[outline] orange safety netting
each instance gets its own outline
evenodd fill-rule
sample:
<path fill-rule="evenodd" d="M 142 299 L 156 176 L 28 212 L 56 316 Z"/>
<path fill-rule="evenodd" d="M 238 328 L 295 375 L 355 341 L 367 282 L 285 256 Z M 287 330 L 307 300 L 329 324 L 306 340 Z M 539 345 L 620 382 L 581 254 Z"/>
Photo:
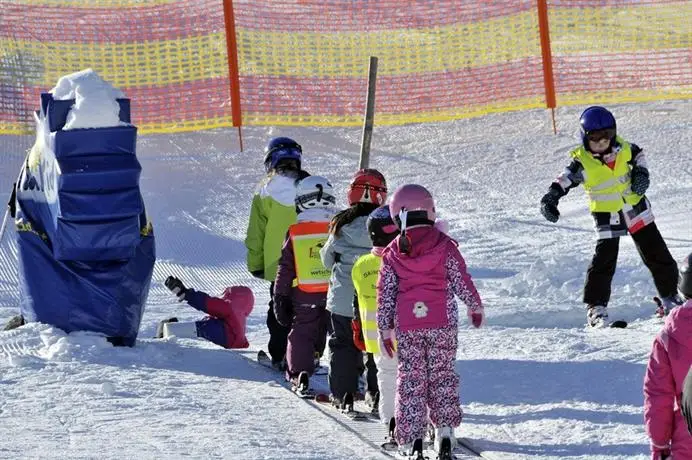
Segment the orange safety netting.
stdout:
<path fill-rule="evenodd" d="M 368 57 L 379 57 L 375 123 L 392 124 L 445 120 L 511 110 L 546 107 L 546 91 L 554 90 L 557 105 L 692 98 L 692 1 L 598 0 L 546 1 L 554 81 L 546 85 L 536 0 L 467 1 L 463 0 L 234 0 L 235 48 L 230 48 L 238 63 L 237 74 L 230 72 L 223 0 L 0 0 L 0 133 L 25 132 L 31 111 L 37 107 L 39 92 L 51 89 L 60 76 L 90 67 L 132 99 L 134 121 L 144 132 L 167 132 L 231 126 L 232 104 L 239 108 L 243 124 L 302 125 L 357 125 L 362 123 L 366 94 Z M 240 98 L 231 101 L 230 85 L 237 84 Z"/>
<path fill-rule="evenodd" d="M 144 132 L 163 132 L 203 129 L 230 125 L 230 105 L 227 52 L 222 2 L 217 0 L 0 0 L 0 132 L 22 132 L 31 118 L 31 111 L 38 108 L 40 92 L 50 90 L 61 76 L 81 70 L 91 68 L 132 100 L 133 121 Z"/>

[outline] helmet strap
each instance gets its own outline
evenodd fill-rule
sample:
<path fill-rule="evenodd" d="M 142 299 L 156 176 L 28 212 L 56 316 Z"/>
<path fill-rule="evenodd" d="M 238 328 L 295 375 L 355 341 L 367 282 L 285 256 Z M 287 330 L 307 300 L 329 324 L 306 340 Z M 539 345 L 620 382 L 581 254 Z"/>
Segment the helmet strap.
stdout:
<path fill-rule="evenodd" d="M 398 216 L 401 223 L 401 233 L 399 241 L 399 249 L 400 253 L 406 254 L 410 254 L 412 247 L 411 241 L 406 233 L 407 225 L 407 221 L 408 211 L 404 208 L 402 208 Z"/>

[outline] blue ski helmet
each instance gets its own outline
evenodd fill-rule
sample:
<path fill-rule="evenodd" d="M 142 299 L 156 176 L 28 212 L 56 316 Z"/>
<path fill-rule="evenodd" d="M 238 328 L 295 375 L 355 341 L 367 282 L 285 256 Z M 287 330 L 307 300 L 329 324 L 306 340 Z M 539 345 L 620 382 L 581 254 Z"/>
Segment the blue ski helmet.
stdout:
<path fill-rule="evenodd" d="M 580 123 L 582 140 L 585 147 L 589 152 L 588 138 L 591 133 L 598 132 L 607 134 L 610 139 L 610 145 L 614 145 L 616 133 L 616 121 L 612 113 L 603 107 L 599 106 L 593 106 L 586 109 L 580 116 Z"/>
<path fill-rule="evenodd" d="M 389 205 L 384 205 L 377 208 L 369 214 L 366 222 L 366 226 L 371 240 L 374 247 L 386 247 L 399 233 L 399 229 L 395 223 L 390 213 Z"/>
<path fill-rule="evenodd" d="M 297 142 L 290 138 L 286 137 L 277 137 L 271 139 L 265 148 L 264 152 L 265 154 L 264 163 L 266 171 L 268 172 L 275 168 L 280 161 L 290 159 L 298 161 L 298 169 L 300 169 L 301 158 L 302 154 L 302 147 Z"/>

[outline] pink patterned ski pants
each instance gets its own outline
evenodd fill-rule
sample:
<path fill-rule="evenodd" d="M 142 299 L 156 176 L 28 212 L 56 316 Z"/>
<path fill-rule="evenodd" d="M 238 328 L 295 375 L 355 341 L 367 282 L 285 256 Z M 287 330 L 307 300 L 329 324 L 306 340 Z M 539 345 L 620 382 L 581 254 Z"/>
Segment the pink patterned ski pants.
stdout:
<path fill-rule="evenodd" d="M 395 407 L 396 426 L 395 437 L 399 444 L 410 443 L 419 438 L 424 438 L 428 416 L 434 427 L 447 426 L 454 428 L 460 425 L 463 414 L 460 406 L 459 389 L 459 377 L 455 371 L 455 366 L 457 347 L 457 327 L 441 329 L 423 329 L 397 333 L 399 363 Z"/>

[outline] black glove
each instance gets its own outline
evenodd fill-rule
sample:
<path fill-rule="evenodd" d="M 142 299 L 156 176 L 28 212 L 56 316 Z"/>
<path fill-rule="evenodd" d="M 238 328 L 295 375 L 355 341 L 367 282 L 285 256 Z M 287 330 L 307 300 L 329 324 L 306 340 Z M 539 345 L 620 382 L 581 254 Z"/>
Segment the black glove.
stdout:
<path fill-rule="evenodd" d="M 253 277 L 260 279 L 264 279 L 264 271 L 262 270 L 255 270 L 250 272 L 251 273 Z"/>
<path fill-rule="evenodd" d="M 644 195 L 650 184 L 649 175 L 649 171 L 645 168 L 641 166 L 633 166 L 631 173 L 631 191 L 639 195 Z"/>
<path fill-rule="evenodd" d="M 177 297 L 179 302 L 184 301 L 186 297 L 187 289 L 183 284 L 181 280 L 173 276 L 169 276 L 165 281 L 165 286 L 174 293 Z"/>
<path fill-rule="evenodd" d="M 274 295 L 273 302 L 273 308 L 276 319 L 279 324 L 285 327 L 290 327 L 292 323 L 293 311 L 293 307 L 291 299 L 289 296 L 281 295 Z"/>
<path fill-rule="evenodd" d="M 559 197 L 558 192 L 551 188 L 551 190 L 546 194 L 545 194 L 541 200 L 541 206 L 540 211 L 543 216 L 549 221 L 554 223 L 558 221 L 560 215 L 559 211 L 557 207 L 559 201 Z"/>

